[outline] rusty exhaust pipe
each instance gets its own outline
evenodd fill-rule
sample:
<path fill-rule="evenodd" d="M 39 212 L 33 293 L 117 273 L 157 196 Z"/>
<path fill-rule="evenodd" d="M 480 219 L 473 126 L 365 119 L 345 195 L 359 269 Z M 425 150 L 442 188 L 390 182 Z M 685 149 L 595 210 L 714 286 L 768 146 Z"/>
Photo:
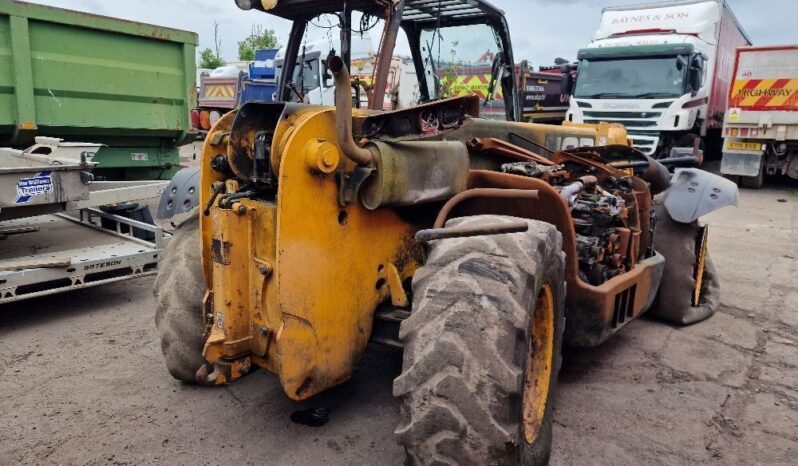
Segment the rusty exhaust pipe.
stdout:
<path fill-rule="evenodd" d="M 368 149 L 358 146 L 354 140 L 352 132 L 352 104 L 350 75 L 342 59 L 338 56 L 333 56 L 328 62 L 328 68 L 334 76 L 335 86 L 336 124 L 337 142 L 344 155 L 355 163 L 361 166 L 373 165 L 374 154 Z"/>
<path fill-rule="evenodd" d="M 573 197 L 582 191 L 585 187 L 597 185 L 597 177 L 590 175 L 580 177 L 577 181 L 563 187 L 560 192 L 560 195 L 569 207 L 572 207 L 573 203 Z"/>
<path fill-rule="evenodd" d="M 449 199 L 440 210 L 433 226 L 434 229 L 440 229 L 444 227 L 449 215 L 454 208 L 463 201 L 475 198 L 499 198 L 522 199 L 534 200 L 539 199 L 539 190 L 514 189 L 492 188 L 473 188 L 461 192 Z"/>

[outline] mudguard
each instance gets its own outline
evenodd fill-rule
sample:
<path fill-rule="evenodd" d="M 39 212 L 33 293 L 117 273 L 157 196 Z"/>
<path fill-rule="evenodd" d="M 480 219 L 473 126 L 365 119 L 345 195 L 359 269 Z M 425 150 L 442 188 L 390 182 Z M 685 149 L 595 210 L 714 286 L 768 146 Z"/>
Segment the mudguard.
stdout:
<path fill-rule="evenodd" d="M 682 168 L 676 170 L 671 181 L 671 185 L 666 194 L 664 205 L 673 220 L 682 223 L 691 223 L 706 214 L 730 205 L 737 205 L 738 199 L 738 189 L 736 184 L 732 181 L 697 168 Z"/>
<path fill-rule="evenodd" d="M 764 160 L 764 152 L 745 153 L 724 152 L 722 158 L 720 172 L 725 175 L 757 177 L 761 170 L 761 166 Z"/>
<path fill-rule="evenodd" d="M 198 188 L 200 171 L 199 167 L 188 167 L 178 171 L 171 180 L 166 190 L 163 194 L 160 200 L 157 213 L 157 218 L 162 220 L 174 217 L 175 215 L 184 213 L 189 211 L 199 203 L 199 192 Z"/>
<path fill-rule="evenodd" d="M 684 223 L 674 221 L 658 196 L 654 201 L 654 208 L 656 215 L 656 222 L 654 238 L 654 246 L 657 253 L 665 258 L 665 264 L 656 297 L 649 311 L 655 317 L 680 325 L 687 325 L 699 322 L 708 318 L 714 314 L 720 302 L 720 283 L 709 253 L 706 254 L 702 278 L 699 302 L 693 303 L 693 294 L 697 283 L 695 274 L 699 244 L 696 239 L 703 232 L 698 222 Z"/>

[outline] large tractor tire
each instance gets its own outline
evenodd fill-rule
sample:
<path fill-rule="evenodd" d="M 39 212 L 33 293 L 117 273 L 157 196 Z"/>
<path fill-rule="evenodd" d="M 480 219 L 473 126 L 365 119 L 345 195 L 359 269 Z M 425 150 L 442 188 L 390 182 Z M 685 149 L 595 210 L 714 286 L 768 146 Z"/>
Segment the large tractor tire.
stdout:
<path fill-rule="evenodd" d="M 698 221 L 687 224 L 674 221 L 662 202 L 662 198 L 658 197 L 655 201 L 655 209 L 656 219 L 654 241 L 654 249 L 665 258 L 665 265 L 658 292 L 650 312 L 658 318 L 681 325 L 693 324 L 709 318 L 716 310 L 720 301 L 720 287 L 716 271 L 706 248 L 706 240 L 700 241 L 702 231 Z M 699 299 L 695 303 L 696 279 L 700 274 L 701 280 L 699 286 Z"/>
<path fill-rule="evenodd" d="M 167 368 L 173 377 L 186 383 L 195 383 L 195 373 L 205 362 L 202 356 L 204 341 L 204 322 L 202 302 L 207 289 L 202 270 L 199 224 L 198 213 L 176 227 L 174 235 L 161 256 L 154 291 L 156 302 L 155 323 L 161 339 L 161 346 Z"/>
<path fill-rule="evenodd" d="M 529 232 L 432 241 L 427 262 L 413 277 L 413 312 L 401 325 L 400 337 L 405 346 L 402 374 L 394 380 L 394 395 L 401 398 L 401 422 L 396 431 L 398 442 L 404 446 L 410 462 L 414 464 L 479 465 L 506 464 L 541 465 L 547 464 L 551 449 L 553 404 L 561 358 L 562 337 L 564 326 L 564 258 L 561 235 L 552 225 L 529 220 Z M 486 215 L 449 220 L 447 227 L 476 225 L 506 221 L 509 217 Z"/>

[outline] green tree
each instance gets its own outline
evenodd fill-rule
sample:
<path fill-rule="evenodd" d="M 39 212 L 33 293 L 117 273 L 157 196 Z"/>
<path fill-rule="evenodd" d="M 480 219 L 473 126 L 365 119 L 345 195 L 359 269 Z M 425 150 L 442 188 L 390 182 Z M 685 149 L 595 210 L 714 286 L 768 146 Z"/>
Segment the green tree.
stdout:
<path fill-rule="evenodd" d="M 250 35 L 243 40 L 238 42 L 239 59 L 243 61 L 253 61 L 255 58 L 255 50 L 267 48 L 278 48 L 278 41 L 275 32 L 271 29 L 264 29 L 261 25 L 253 26 Z"/>
<path fill-rule="evenodd" d="M 219 35 L 219 24 L 214 21 L 214 46 L 215 50 L 208 48 L 203 49 L 200 53 L 200 59 L 198 65 L 199 68 L 203 68 L 214 69 L 219 67 L 225 65 L 225 61 L 221 57 L 221 39 Z"/>
<path fill-rule="evenodd" d="M 200 52 L 200 57 L 198 65 L 199 68 L 215 69 L 226 64 L 219 56 L 217 56 L 213 50 L 209 48 L 206 48 Z"/>

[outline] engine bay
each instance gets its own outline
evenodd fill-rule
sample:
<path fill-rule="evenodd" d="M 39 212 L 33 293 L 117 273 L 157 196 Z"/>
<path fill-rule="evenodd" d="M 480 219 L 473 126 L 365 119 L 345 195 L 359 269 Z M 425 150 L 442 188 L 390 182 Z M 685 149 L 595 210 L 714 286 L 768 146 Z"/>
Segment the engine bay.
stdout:
<path fill-rule="evenodd" d="M 631 269 L 640 251 L 640 225 L 637 213 L 637 201 L 633 176 L 619 171 L 611 172 L 586 160 L 582 162 L 571 153 L 565 163 L 527 161 L 502 164 L 501 171 L 506 173 L 537 178 L 545 181 L 557 190 L 568 206 L 574 227 L 576 247 L 580 278 L 586 283 L 597 286 Z"/>
<path fill-rule="evenodd" d="M 628 260 L 633 233 L 629 223 L 629 210 L 624 199 L 633 194 L 631 179 L 610 177 L 604 179 L 602 183 L 586 184 L 577 194 L 573 195 L 569 205 L 576 233 L 576 243 L 581 277 L 584 281 L 594 285 L 599 285 L 611 278 L 625 272 L 630 265 Z"/>

